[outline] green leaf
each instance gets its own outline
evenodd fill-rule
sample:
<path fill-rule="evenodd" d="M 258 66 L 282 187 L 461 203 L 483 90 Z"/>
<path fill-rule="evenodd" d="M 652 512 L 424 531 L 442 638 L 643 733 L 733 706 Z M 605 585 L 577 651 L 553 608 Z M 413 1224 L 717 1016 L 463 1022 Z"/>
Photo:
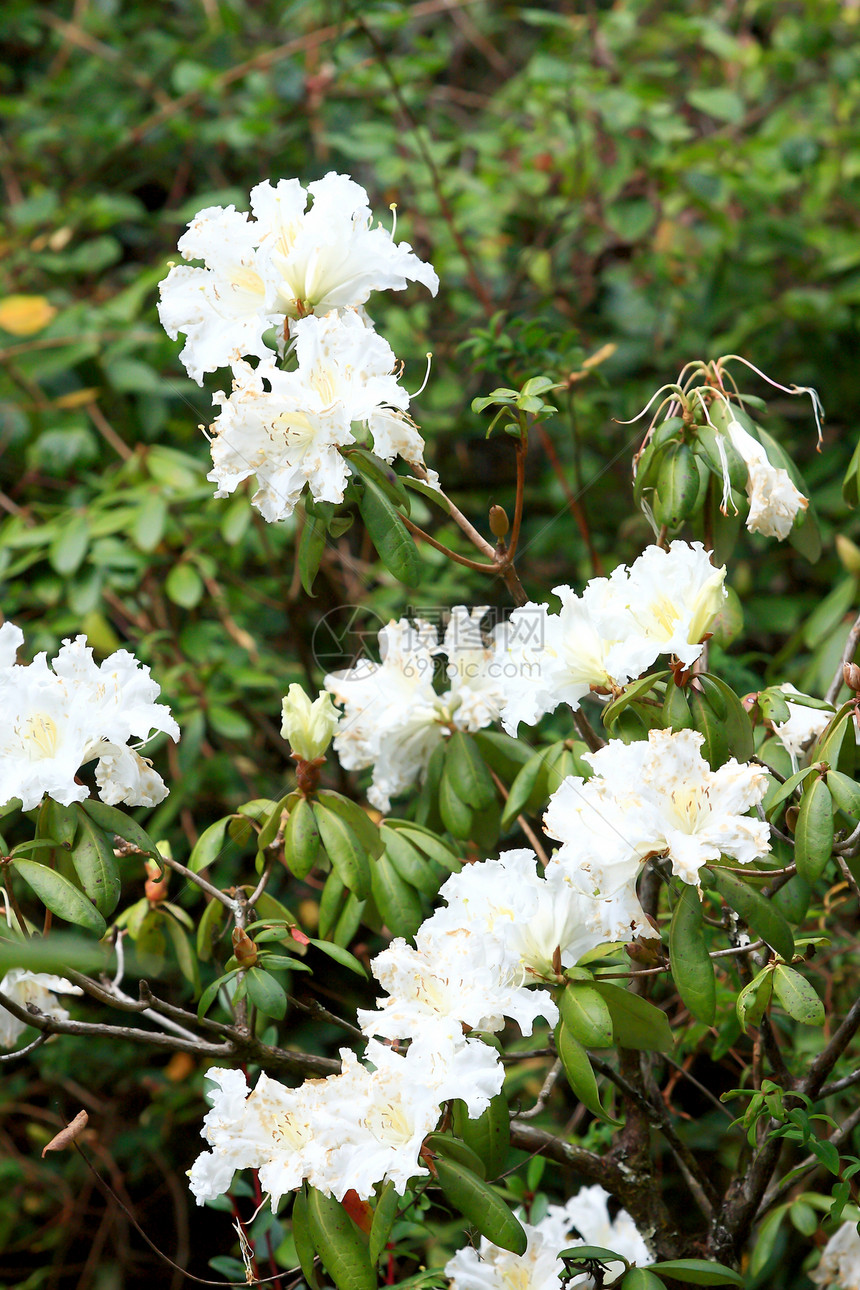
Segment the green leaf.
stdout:
<path fill-rule="evenodd" d="M 299 797 L 290 811 L 284 833 L 285 858 L 288 867 L 297 878 L 302 879 L 314 868 L 320 854 L 320 831 L 311 805 L 305 797 Z"/>
<path fill-rule="evenodd" d="M 197 569 L 188 562 L 184 561 L 173 565 L 164 582 L 164 590 L 168 598 L 175 604 L 185 609 L 193 608 L 202 600 L 204 589 L 203 581 Z"/>
<path fill-rule="evenodd" d="M 496 801 L 496 790 L 491 775 L 484 762 L 474 740 L 467 734 L 458 730 L 451 735 L 446 746 L 445 775 L 450 776 L 456 787 L 457 794 L 466 804 L 479 811 L 491 806 Z"/>
<path fill-rule="evenodd" d="M 647 1268 L 633 1267 L 628 1270 L 620 1284 L 620 1290 L 665 1290 L 665 1283 L 655 1274 Z"/>
<path fill-rule="evenodd" d="M 321 938 L 328 942 L 333 932 L 349 894 L 337 870 L 333 869 L 329 874 L 324 884 L 319 903 L 318 930 Z"/>
<path fill-rule="evenodd" d="M 168 516 L 168 506 L 166 501 L 159 493 L 147 495 L 139 507 L 131 531 L 131 536 L 138 549 L 148 554 L 154 551 L 161 541 L 164 534 Z"/>
<path fill-rule="evenodd" d="M 367 449 L 357 448 L 349 448 L 345 454 L 350 467 L 366 481 L 371 480 L 390 500 L 394 506 L 401 508 L 409 515 L 411 504 L 403 482 L 393 468 Z"/>
<path fill-rule="evenodd" d="M 737 693 L 722 678 L 714 676 L 709 673 L 702 673 L 699 678 L 711 708 L 724 723 L 729 752 L 739 761 L 747 762 L 755 754 L 755 744 L 752 725 L 750 717 Z"/>
<path fill-rule="evenodd" d="M 120 898 L 122 885 L 117 860 L 104 833 L 85 812 L 79 814 L 77 837 L 71 853 L 71 859 L 83 890 L 103 916 L 107 917 L 115 910 Z"/>
<path fill-rule="evenodd" d="M 841 772 L 829 769 L 826 775 L 826 782 L 832 798 L 836 806 L 854 819 L 860 819 L 860 785 L 849 776 Z"/>
<path fill-rule="evenodd" d="M 620 1262 L 627 1266 L 628 1262 L 625 1257 L 610 1249 L 593 1244 L 583 1243 L 582 1245 L 569 1247 L 560 1252 L 559 1257 L 567 1262 L 574 1264 L 590 1262 L 607 1263 Z"/>
<path fill-rule="evenodd" d="M 363 977 L 367 976 L 366 970 L 357 958 L 344 948 L 327 940 L 309 938 L 309 943 L 318 949 L 336 962 Z"/>
<path fill-rule="evenodd" d="M 701 899 L 695 887 L 684 883 L 673 914 L 670 931 L 670 959 L 672 975 L 683 1002 L 696 1019 L 708 1026 L 713 1025 L 716 1011 L 716 985 L 714 967 L 708 952 Z"/>
<path fill-rule="evenodd" d="M 339 793 L 325 789 L 320 789 L 317 794 L 317 800 L 345 821 L 356 836 L 367 854 L 375 859 L 382 854 L 383 848 L 379 827 L 374 823 L 360 805 Z"/>
<path fill-rule="evenodd" d="M 372 892 L 375 904 L 386 925 L 394 936 L 413 937 L 423 921 L 424 913 L 418 894 L 397 872 L 387 855 L 383 854 L 374 864 L 371 875 Z"/>
<path fill-rule="evenodd" d="M 195 994 L 199 994 L 201 986 L 199 968 L 197 961 L 192 951 L 190 942 L 186 932 L 172 916 L 164 919 L 164 925 L 171 940 L 180 970 L 185 978 L 193 987 Z"/>
<path fill-rule="evenodd" d="M 89 525 L 85 516 L 74 512 L 61 529 L 49 547 L 48 558 L 55 571 L 63 577 L 68 577 L 75 573 L 83 561 L 88 548 L 90 537 Z"/>
<path fill-rule="evenodd" d="M 321 1283 L 315 1265 L 316 1257 L 311 1234 L 306 1187 L 302 1186 L 296 1193 L 291 1214 L 292 1232 L 297 1255 L 305 1283 L 309 1290 L 321 1290 Z"/>
<path fill-rule="evenodd" d="M 860 488 L 858 488 L 858 475 L 860 475 L 860 441 L 858 441 L 845 474 L 842 486 L 842 495 L 845 502 L 849 507 L 856 507 L 860 496 Z"/>
<path fill-rule="evenodd" d="M 465 1103 L 458 1099 L 453 1102 L 453 1125 L 455 1133 L 481 1159 L 488 1179 L 493 1179 L 501 1175 L 507 1164 L 510 1145 L 510 1117 L 508 1103 L 503 1091 L 490 1100 L 488 1107 L 478 1117 L 470 1118 Z"/>
<path fill-rule="evenodd" d="M 220 857 L 222 853 L 230 848 L 230 843 L 225 844 L 225 837 L 227 826 L 230 821 L 228 816 L 208 826 L 200 836 L 191 853 L 187 866 L 196 874 L 213 864 Z"/>
<path fill-rule="evenodd" d="M 736 1001 L 736 1011 L 741 1027 L 745 1030 L 747 1026 L 758 1027 L 770 1001 L 773 989 L 773 972 L 765 968 L 741 990 Z"/>
<path fill-rule="evenodd" d="M 453 1160 L 482 1179 L 486 1179 L 486 1167 L 480 1156 L 463 1141 L 444 1132 L 432 1132 L 425 1137 L 424 1144 L 436 1155 L 440 1155 L 449 1160 Z"/>
<path fill-rule="evenodd" d="M 446 1197 L 481 1234 L 494 1244 L 521 1256 L 527 1249 L 528 1239 L 520 1222 L 487 1183 L 453 1161 L 438 1157 L 435 1163 L 439 1183 Z"/>
<path fill-rule="evenodd" d="M 649 1265 L 654 1272 L 691 1284 L 700 1285 L 728 1285 L 743 1286 L 743 1280 L 739 1273 L 720 1264 L 698 1259 L 678 1259 Z"/>
<path fill-rule="evenodd" d="M 399 1199 L 392 1181 L 388 1181 L 382 1188 L 375 1207 L 369 1238 L 369 1255 L 371 1263 L 375 1265 L 384 1251 L 388 1242 L 397 1212 Z"/>
<path fill-rule="evenodd" d="M 612 1016 L 615 1039 L 620 1046 L 638 1050 L 671 1052 L 675 1044 L 668 1019 L 663 1011 L 640 996 L 607 982 L 595 980 L 594 987 L 604 997 Z"/>
<path fill-rule="evenodd" d="M 353 830 L 342 817 L 320 802 L 315 802 L 312 808 L 323 846 L 345 885 L 360 899 L 366 898 L 370 891 L 371 870 L 365 851 Z"/>
<path fill-rule="evenodd" d="M 782 1204 L 770 1212 L 762 1221 L 750 1259 L 749 1270 L 750 1276 L 757 1278 L 764 1270 L 773 1255 L 780 1227 L 788 1207 Z"/>
<path fill-rule="evenodd" d="M 394 828 L 433 860 L 451 872 L 459 872 L 461 865 L 459 858 L 430 830 L 412 822 L 405 822 L 389 817 L 386 822 L 387 827 Z"/>
<path fill-rule="evenodd" d="M 573 1036 L 562 1021 L 557 1028 L 555 1038 L 558 1055 L 561 1060 L 569 1084 L 576 1097 L 597 1117 L 605 1122 L 616 1126 L 622 1123 L 610 1116 L 601 1103 L 594 1072 L 585 1049 L 579 1041 Z"/>
<path fill-rule="evenodd" d="M 91 930 L 100 940 L 105 934 L 107 929 L 105 919 L 85 894 L 62 875 L 38 862 L 15 858 L 14 868 L 31 888 L 35 894 L 52 913 L 68 922 Z"/>
<path fill-rule="evenodd" d="M 633 701 L 643 699 L 654 687 L 658 682 L 667 680 L 672 674 L 664 670 L 641 678 L 626 686 L 620 695 L 606 706 L 601 712 L 601 719 L 607 731 L 611 731 L 621 714 Z"/>
<path fill-rule="evenodd" d="M 282 797 L 273 808 L 268 818 L 262 826 L 257 838 L 257 848 L 259 852 L 265 851 L 274 841 L 282 827 L 284 810 L 289 813 L 291 807 L 300 799 L 298 793 L 290 792 Z"/>
<path fill-rule="evenodd" d="M 778 964 L 773 973 L 773 986 L 774 994 L 790 1016 L 804 1025 L 824 1025 L 825 1015 L 824 1005 L 811 984 L 800 973 L 789 967 Z"/>
<path fill-rule="evenodd" d="M 203 1017 L 208 1011 L 222 986 L 240 974 L 241 969 L 234 969 L 216 978 L 203 992 L 198 1003 L 198 1017 Z"/>
<path fill-rule="evenodd" d="M 587 1048 L 604 1048 L 612 1046 L 614 1039 L 612 1018 L 608 1005 L 600 992 L 587 983 L 570 982 L 561 994 L 559 1001 L 560 1013 L 565 1026 L 571 1035 Z"/>
<path fill-rule="evenodd" d="M 48 838 L 57 840 L 63 850 L 70 850 L 78 825 L 78 814 L 81 807 L 77 803 L 71 806 L 63 806 L 46 796 L 39 809 L 37 824 L 37 837 L 41 840 Z"/>
<path fill-rule="evenodd" d="M 245 978 L 248 997 L 260 1012 L 277 1020 L 283 1019 L 286 1011 L 287 998 L 282 986 L 267 972 L 255 966 L 247 970 Z"/>
<path fill-rule="evenodd" d="M 834 830 L 832 798 L 825 779 L 819 776 L 805 785 L 795 828 L 795 860 L 798 873 L 812 885 L 821 876 L 832 855 Z"/>
<path fill-rule="evenodd" d="M 401 582 L 409 586 L 416 586 L 420 583 L 422 568 L 419 552 L 398 511 L 385 492 L 370 477 L 365 477 L 363 490 L 359 500 L 359 509 L 370 537 L 384 565 Z"/>
<path fill-rule="evenodd" d="M 308 596 L 313 596 L 313 585 L 320 565 L 327 541 L 327 524 L 325 519 L 306 510 L 297 549 L 297 562 L 302 586 Z"/>
<path fill-rule="evenodd" d="M 381 831 L 385 853 L 398 873 L 406 882 L 431 899 L 436 896 L 440 883 L 428 860 L 398 831 L 382 826 Z"/>
<path fill-rule="evenodd" d="M 761 938 L 768 944 L 786 961 L 790 962 L 794 952 L 794 941 L 790 926 L 780 912 L 758 891 L 739 877 L 714 865 L 710 870 L 714 877 L 716 887 L 722 897 Z"/>
<path fill-rule="evenodd" d="M 206 906 L 198 924 L 196 941 L 198 960 L 207 962 L 212 956 L 212 942 L 228 916 L 228 911 L 221 901 L 212 898 Z"/>
<path fill-rule="evenodd" d="M 144 854 L 160 859 L 156 845 L 145 830 L 132 818 L 126 813 L 97 799 L 91 798 L 79 804 L 78 809 L 86 813 L 95 823 L 100 828 L 106 832 L 112 833 L 133 844 Z"/>
<path fill-rule="evenodd" d="M 307 1212 L 311 1240 L 324 1266 L 339 1290 L 376 1290 L 377 1281 L 366 1241 L 341 1204 L 313 1188 L 307 1188 Z"/>
<path fill-rule="evenodd" d="M 439 808 L 444 826 L 456 837 L 466 841 L 471 835 L 473 826 L 472 811 L 459 795 L 454 782 L 447 770 L 441 779 L 439 790 Z"/>
<path fill-rule="evenodd" d="M 480 751 L 484 762 L 506 782 L 511 782 L 524 764 L 532 756 L 532 750 L 525 744 L 503 732 L 486 729 L 475 732 L 472 736 Z"/>
<path fill-rule="evenodd" d="M 728 760 L 729 756 L 728 732 L 723 719 L 718 716 L 704 694 L 697 690 L 690 690 L 689 702 L 694 728 L 703 735 L 704 741 L 701 751 L 712 770 L 716 770 Z"/>

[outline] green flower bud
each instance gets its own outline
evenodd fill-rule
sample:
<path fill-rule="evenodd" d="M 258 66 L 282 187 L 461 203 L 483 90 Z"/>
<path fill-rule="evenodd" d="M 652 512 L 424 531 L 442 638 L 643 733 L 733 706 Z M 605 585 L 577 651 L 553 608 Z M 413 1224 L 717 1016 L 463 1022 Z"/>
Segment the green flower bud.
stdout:
<path fill-rule="evenodd" d="M 329 693 L 323 691 L 313 703 L 300 685 L 293 683 L 282 703 L 282 737 L 289 742 L 293 751 L 300 760 L 311 761 L 324 755 L 336 730 L 340 715 Z"/>

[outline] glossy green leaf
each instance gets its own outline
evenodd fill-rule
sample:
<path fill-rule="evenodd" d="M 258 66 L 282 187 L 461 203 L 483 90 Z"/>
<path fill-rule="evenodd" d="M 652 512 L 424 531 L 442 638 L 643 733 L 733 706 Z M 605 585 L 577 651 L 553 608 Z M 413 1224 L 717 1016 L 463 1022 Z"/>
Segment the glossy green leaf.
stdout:
<path fill-rule="evenodd" d="M 115 910 L 120 898 L 122 885 L 117 860 L 105 834 L 89 815 L 81 811 L 78 821 L 78 829 L 75 842 L 71 852 L 71 859 L 82 888 L 101 914 L 107 918 Z"/>
<path fill-rule="evenodd" d="M 320 789 L 317 794 L 317 800 L 328 810 L 340 816 L 356 836 L 367 854 L 372 858 L 378 857 L 383 849 L 379 828 L 371 819 L 365 810 L 357 803 L 332 790 Z"/>
<path fill-rule="evenodd" d="M 851 777 L 839 771 L 829 770 L 826 775 L 826 782 L 832 798 L 835 805 L 854 819 L 860 819 L 860 785 Z"/>
<path fill-rule="evenodd" d="M 317 948 L 329 957 L 351 971 L 363 977 L 367 976 L 365 969 L 358 959 L 341 946 L 329 941 L 316 938 L 309 938 L 309 943 Z"/>
<path fill-rule="evenodd" d="M 736 1001 L 736 1014 L 743 1030 L 748 1026 L 757 1027 L 765 1013 L 773 992 L 773 972 L 764 969 L 742 989 Z"/>
<path fill-rule="evenodd" d="M 370 1257 L 367 1242 L 340 1203 L 312 1188 L 307 1189 L 307 1212 L 311 1240 L 324 1266 L 338 1290 L 376 1290 L 376 1276 Z"/>
<path fill-rule="evenodd" d="M 413 937 L 424 919 L 424 911 L 419 897 L 415 889 L 401 877 L 387 856 L 383 854 L 373 865 L 371 880 L 373 898 L 381 916 L 393 936 Z"/>
<path fill-rule="evenodd" d="M 299 797 L 290 810 L 284 833 L 284 853 L 287 866 L 296 877 L 302 879 L 312 870 L 319 858 L 321 841 L 319 828 L 311 805 L 305 797 Z"/>
<path fill-rule="evenodd" d="M 575 1095 L 595 1116 L 609 1124 L 617 1125 L 621 1123 L 610 1116 L 601 1103 L 595 1075 L 586 1051 L 582 1044 L 573 1036 L 563 1022 L 557 1027 L 555 1038 L 557 1051 L 570 1086 Z"/>
<path fill-rule="evenodd" d="M 208 961 L 212 956 L 213 940 L 219 933 L 228 916 L 228 910 L 222 902 L 213 897 L 206 906 L 198 924 L 196 938 L 197 956 L 200 961 Z"/>
<path fill-rule="evenodd" d="M 328 942 L 333 932 L 347 899 L 350 894 L 337 870 L 333 869 L 327 877 L 320 897 L 319 906 L 318 929 L 320 937 Z"/>
<path fill-rule="evenodd" d="M 695 886 L 683 884 L 673 914 L 670 930 L 670 959 L 672 975 L 682 1000 L 696 1019 L 709 1026 L 714 1024 L 716 1009 L 716 985 L 714 967 L 708 951 L 701 900 Z"/>
<path fill-rule="evenodd" d="M 395 869 L 404 880 L 419 891 L 433 899 L 437 893 L 440 884 L 430 864 L 417 848 L 412 845 L 406 837 L 396 830 L 383 826 L 381 831 L 385 852 Z"/>
<path fill-rule="evenodd" d="M 198 1017 L 205 1016 L 215 999 L 221 987 L 232 980 L 240 974 L 240 969 L 233 969 L 218 977 L 206 987 L 201 996 L 198 1005 Z"/>
<path fill-rule="evenodd" d="M 472 811 L 459 795 L 446 765 L 439 789 L 439 808 L 444 825 L 455 837 L 465 840 L 472 835 Z"/>
<path fill-rule="evenodd" d="M 773 991 L 780 1003 L 795 1020 L 804 1024 L 818 1026 L 824 1024 L 825 1016 L 824 1005 L 811 984 L 798 971 L 786 966 L 778 965 L 773 972 Z"/>
<path fill-rule="evenodd" d="M 307 1290 L 321 1290 L 321 1283 L 316 1266 L 316 1254 L 311 1236 L 306 1187 L 301 1186 L 295 1195 L 291 1216 L 291 1227 L 297 1255 Z"/>
<path fill-rule="evenodd" d="M 365 475 L 363 488 L 359 501 L 359 510 L 371 539 L 384 565 L 400 582 L 412 587 L 417 586 L 421 578 L 422 566 L 418 550 L 412 537 L 404 525 L 401 515 L 384 490 L 379 487 L 373 479 Z"/>
<path fill-rule="evenodd" d="M 328 531 L 326 520 L 322 516 L 306 511 L 298 543 L 296 558 L 302 587 L 308 596 L 313 596 L 313 586 L 326 546 Z"/>
<path fill-rule="evenodd" d="M 776 907 L 761 893 L 740 877 L 714 865 L 711 869 L 717 890 L 730 907 L 765 941 L 784 959 L 790 962 L 794 952 L 794 941 L 790 926 Z"/>
<path fill-rule="evenodd" d="M 406 822 L 389 818 L 386 823 L 388 828 L 394 828 L 431 859 L 451 872 L 459 872 L 462 863 L 458 856 L 430 830 L 410 821 Z"/>
<path fill-rule="evenodd" d="M 654 1272 L 691 1285 L 728 1285 L 743 1286 L 743 1279 L 739 1273 L 720 1264 L 698 1259 L 678 1259 L 669 1261 L 659 1262 L 649 1265 Z"/>
<path fill-rule="evenodd" d="M 404 509 L 407 515 L 410 513 L 411 503 L 403 482 L 397 474 L 392 465 L 388 464 L 367 449 L 359 448 L 350 448 L 346 454 L 349 466 L 366 481 L 370 480 L 387 495 L 389 499 L 396 507 Z"/>
<path fill-rule="evenodd" d="M 389 1181 L 382 1188 L 375 1207 L 369 1238 L 369 1255 L 371 1263 L 375 1265 L 386 1248 L 395 1220 L 400 1199 L 395 1190 L 393 1182 Z"/>
<path fill-rule="evenodd" d="M 482 1179 L 486 1179 L 486 1166 L 478 1154 L 462 1140 L 443 1132 L 432 1132 L 425 1137 L 424 1144 L 435 1154 L 456 1162 Z"/>
<path fill-rule="evenodd" d="M 14 868 L 42 902 L 52 913 L 68 922 L 93 932 L 99 939 L 104 936 L 107 929 L 105 919 L 88 897 L 61 874 L 36 861 L 14 858 Z"/>
<path fill-rule="evenodd" d="M 460 1099 L 453 1102 L 453 1124 L 455 1133 L 482 1161 L 487 1178 L 492 1180 L 500 1175 L 507 1166 L 510 1144 L 510 1115 L 507 1099 L 501 1091 L 490 1100 L 488 1107 L 478 1117 L 470 1118 L 465 1105 Z"/>
<path fill-rule="evenodd" d="M 806 783 L 798 814 L 795 829 L 795 859 L 798 873 L 812 885 L 821 876 L 831 857 L 834 837 L 833 802 L 825 778 L 817 777 Z"/>
<path fill-rule="evenodd" d="M 258 851 L 263 851 L 273 843 L 281 828 L 285 827 L 284 816 L 284 811 L 289 812 L 290 808 L 299 797 L 297 793 L 292 792 L 283 796 L 276 804 L 269 815 L 268 819 L 263 823 L 257 838 L 257 845 Z"/>
<path fill-rule="evenodd" d="M 104 803 L 97 799 L 90 798 L 79 804 L 78 809 L 86 814 L 98 827 L 106 832 L 114 834 L 137 847 L 142 853 L 158 859 L 159 855 L 155 844 L 149 835 L 130 815 L 116 807 Z"/>
<path fill-rule="evenodd" d="M 476 744 L 470 735 L 458 730 L 451 735 L 447 743 L 445 765 L 445 776 L 450 778 L 456 787 L 456 793 L 467 805 L 480 812 L 496 801 L 496 789 L 489 771 L 484 763 Z"/>
<path fill-rule="evenodd" d="M 360 899 L 364 899 L 370 892 L 370 866 L 364 848 L 352 829 L 343 818 L 321 802 L 315 802 L 312 809 L 323 846 L 345 885 Z"/>
<path fill-rule="evenodd" d="M 208 826 L 200 836 L 191 853 L 187 867 L 197 874 L 217 861 L 223 852 L 232 849 L 229 842 L 225 842 L 226 829 L 230 819 L 226 817 Z"/>
<path fill-rule="evenodd" d="M 611 1013 L 616 1041 L 620 1046 L 638 1050 L 671 1052 L 675 1044 L 668 1019 L 663 1011 L 642 997 L 608 982 L 596 980 L 594 986 L 605 1000 Z"/>
<path fill-rule="evenodd" d="M 435 1163 L 439 1183 L 446 1197 L 479 1232 L 495 1245 L 519 1255 L 524 1255 L 528 1244 L 527 1236 L 520 1222 L 492 1188 L 484 1181 L 452 1160 L 438 1157 Z"/>
<path fill-rule="evenodd" d="M 559 999 L 561 1017 L 569 1033 L 586 1048 L 608 1048 L 614 1043 L 612 1017 L 609 1007 L 601 993 L 588 984 L 572 982 L 566 986 Z"/>
<path fill-rule="evenodd" d="M 193 952 L 187 932 L 177 921 L 174 917 L 164 917 L 163 925 L 172 944 L 181 973 L 191 985 L 195 993 L 199 995 L 201 986 L 198 962 Z"/>
<path fill-rule="evenodd" d="M 245 978 L 248 998 L 264 1014 L 278 1020 L 282 1019 L 286 1013 L 287 998 L 282 986 L 270 974 L 259 967 L 255 966 L 247 970 Z"/>
<path fill-rule="evenodd" d="M 628 1270 L 620 1284 L 620 1290 L 665 1290 L 665 1284 L 657 1275 L 647 1268 L 633 1267 Z"/>

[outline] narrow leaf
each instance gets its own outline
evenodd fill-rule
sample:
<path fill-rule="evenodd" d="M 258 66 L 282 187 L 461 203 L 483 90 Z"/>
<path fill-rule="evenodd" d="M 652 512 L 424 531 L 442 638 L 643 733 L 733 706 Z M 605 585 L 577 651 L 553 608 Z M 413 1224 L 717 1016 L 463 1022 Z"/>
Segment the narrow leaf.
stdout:
<path fill-rule="evenodd" d="M 673 978 L 684 1003 L 696 1019 L 709 1026 L 714 1023 L 716 1007 L 716 987 L 714 967 L 708 952 L 701 899 L 695 887 L 684 883 L 674 911 L 670 931 L 670 959 Z"/>
<path fill-rule="evenodd" d="M 85 894 L 62 875 L 38 862 L 16 858 L 13 865 L 44 905 L 54 914 L 73 924 L 84 927 L 96 934 L 99 939 L 104 936 L 107 929 L 105 919 Z"/>

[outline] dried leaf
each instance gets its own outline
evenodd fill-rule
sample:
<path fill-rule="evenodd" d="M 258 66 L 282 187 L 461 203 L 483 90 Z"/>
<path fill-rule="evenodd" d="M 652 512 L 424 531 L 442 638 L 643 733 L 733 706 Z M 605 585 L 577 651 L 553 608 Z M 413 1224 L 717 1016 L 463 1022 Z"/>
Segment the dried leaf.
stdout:
<path fill-rule="evenodd" d="M 76 1140 L 84 1130 L 88 1122 L 88 1114 L 85 1110 L 81 1110 L 70 1123 L 53 1137 L 43 1149 L 41 1154 L 43 1159 L 47 1152 L 63 1150 Z"/>

